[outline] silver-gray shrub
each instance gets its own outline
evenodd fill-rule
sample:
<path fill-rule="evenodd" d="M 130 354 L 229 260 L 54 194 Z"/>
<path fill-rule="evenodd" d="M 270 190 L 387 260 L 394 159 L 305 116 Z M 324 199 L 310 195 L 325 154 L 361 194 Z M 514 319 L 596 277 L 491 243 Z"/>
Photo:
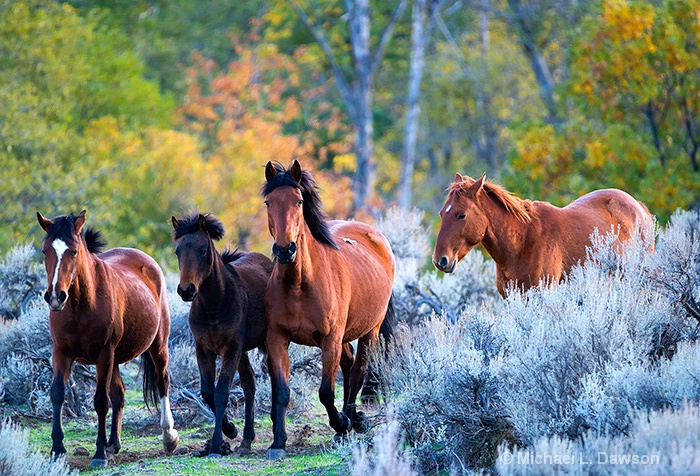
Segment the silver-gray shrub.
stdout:
<path fill-rule="evenodd" d="M 371 442 L 363 441 L 356 441 L 352 447 L 352 458 L 349 469 L 352 476 L 413 476 L 419 474 L 414 468 L 411 453 L 404 448 L 401 427 L 390 412 L 388 421 L 381 430 L 377 431 L 372 435 Z"/>
<path fill-rule="evenodd" d="M 0 475 L 25 476 L 45 475 L 50 476 L 70 476 L 79 474 L 77 470 L 72 470 L 66 465 L 64 457 L 52 463 L 38 452 L 31 452 L 29 448 L 29 431 L 21 428 L 18 424 L 13 423 L 9 418 L 2 418 L 0 422 Z"/>
<path fill-rule="evenodd" d="M 48 307 L 43 300 L 35 299 L 29 305 L 26 312 L 17 319 L 8 323 L 0 335 L 0 380 L 4 389 L 3 403 L 31 416 L 50 417 L 52 410 L 50 399 L 50 388 L 52 380 L 51 354 L 52 344 L 48 323 Z M 93 368 L 75 363 L 66 391 L 64 410 L 68 416 L 80 416 L 91 410 L 92 404 L 90 399 L 95 377 Z"/>
<path fill-rule="evenodd" d="M 517 476 L 582 475 L 595 474 L 599 475 L 638 476 L 665 474 L 687 475 L 700 474 L 700 434 L 697 430 L 700 425 L 700 411 L 697 405 L 686 403 L 677 409 L 633 412 L 630 434 L 614 436 L 587 434 L 579 440 L 570 440 L 557 435 L 539 438 L 527 449 L 514 449 L 505 444 L 501 447 L 496 469 L 501 476 Z"/>
<path fill-rule="evenodd" d="M 394 413 L 403 429 L 407 443 L 411 446 L 421 473 L 452 467 L 463 469 L 490 466 L 495 458 L 498 445 L 504 440 L 512 440 L 512 427 L 507 418 L 506 408 L 499 392 L 499 374 L 503 359 L 503 343 L 491 314 L 483 308 L 477 309 L 472 307 L 460 315 L 454 323 L 444 315 L 435 315 L 420 324 L 402 327 L 396 338 L 386 359 L 379 358 L 379 371 L 388 381 L 390 399 L 395 409 Z"/>
<path fill-rule="evenodd" d="M 36 297 L 45 280 L 45 274 L 39 264 L 32 260 L 37 251 L 29 243 L 15 247 L 7 253 L 0 263 L 0 317 L 7 319 L 17 319 L 21 313 L 26 311 L 30 301 Z"/>

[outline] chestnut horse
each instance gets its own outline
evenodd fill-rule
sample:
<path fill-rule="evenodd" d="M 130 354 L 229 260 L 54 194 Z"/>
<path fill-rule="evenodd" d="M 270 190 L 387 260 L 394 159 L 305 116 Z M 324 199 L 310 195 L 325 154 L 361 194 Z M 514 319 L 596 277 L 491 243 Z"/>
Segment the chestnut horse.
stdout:
<path fill-rule="evenodd" d="M 615 189 L 597 190 L 584 195 L 563 208 L 556 207 L 546 202 L 523 200 L 514 196 L 498 185 L 485 181 L 485 174 L 477 180 L 457 174 L 449 189 L 448 197 L 440 213 L 442 221 L 432 258 L 435 267 L 450 274 L 458 263 L 476 244 L 481 243 L 496 263 L 498 292 L 504 297 L 508 288 L 513 285 L 526 290 L 536 285 L 543 279 L 560 282 L 572 267 L 586 258 L 586 248 L 591 246 L 591 235 L 596 229 L 602 234 L 612 231 L 619 233 L 619 243 L 639 232 L 644 233 L 653 223 L 653 219 L 645 205 L 623 191 Z"/>
<path fill-rule="evenodd" d="M 220 240 L 226 231 L 223 225 L 214 215 L 194 212 L 179 220 L 172 216 L 173 233 L 180 270 L 180 281 L 177 291 L 184 301 L 192 302 L 189 315 L 189 324 L 195 340 L 196 356 L 200 374 L 200 387 L 202 397 L 215 414 L 215 427 L 209 450 L 209 456 L 216 457 L 222 454 L 222 432 L 230 439 L 237 437 L 237 428 L 227 419 L 226 410 L 231 386 L 237 368 L 239 373 L 245 401 L 245 420 L 242 440 L 236 452 L 241 455 L 250 453 L 251 444 L 255 437 L 254 426 L 255 376 L 246 352 L 257 347 L 264 351 L 264 344 L 267 327 L 264 299 L 267 284 L 273 265 L 271 260 L 262 254 L 226 250 L 220 255 L 214 244 L 214 240 Z M 218 382 L 215 386 L 217 356 L 221 356 L 221 367 Z"/>
<path fill-rule="evenodd" d="M 285 417 L 290 395 L 288 383 L 290 368 L 288 349 L 290 341 L 303 345 L 320 347 L 322 351 L 322 378 L 319 397 L 327 412 L 330 425 L 340 437 L 353 429 L 361 431 L 365 426 L 364 415 L 356 410 L 356 397 L 364 383 L 369 349 L 376 342 L 379 332 L 388 337 L 394 315 L 391 298 L 395 264 L 390 245 L 383 235 L 369 225 L 354 221 L 326 221 L 314 179 L 295 160 L 287 171 L 278 163 L 268 162 L 265 171 L 266 182 L 262 191 L 266 204 L 269 230 L 274 240 L 273 251 L 275 264 L 265 297 L 268 321 L 267 343 L 272 387 L 272 417 L 274 440 L 267 453 L 267 459 L 284 458 L 286 440 Z M 343 370 L 345 392 L 342 412 L 337 411 L 334 400 L 336 375 L 339 363 Z M 350 342 L 358 338 L 357 356 L 353 359 Z"/>
<path fill-rule="evenodd" d="M 90 228 L 84 228 L 86 213 L 84 209 L 80 214 L 47 219 L 37 212 L 38 223 L 46 233 L 42 247 L 48 279 L 48 287 L 44 297 L 50 307 L 49 324 L 52 341 L 53 382 L 50 389 L 53 408 L 52 455 L 59 456 L 67 453 L 63 444 L 62 413 L 65 391 L 73 362 L 95 365 L 97 378 L 94 405 L 98 418 L 98 435 L 91 467 L 105 467 L 108 458 L 120 451 L 120 437 L 125 388 L 117 366 L 141 355 L 144 399 L 157 407 L 160 400 L 164 450 L 170 454 L 176 447 L 179 440 L 170 409 L 169 397 L 168 342 L 170 323 L 165 281 L 161 269 L 153 259 L 141 251 L 128 248 L 117 248 L 100 253 L 102 245 L 100 233 Z M 112 420 L 109 442 L 106 438 L 106 418 L 111 400 Z"/>

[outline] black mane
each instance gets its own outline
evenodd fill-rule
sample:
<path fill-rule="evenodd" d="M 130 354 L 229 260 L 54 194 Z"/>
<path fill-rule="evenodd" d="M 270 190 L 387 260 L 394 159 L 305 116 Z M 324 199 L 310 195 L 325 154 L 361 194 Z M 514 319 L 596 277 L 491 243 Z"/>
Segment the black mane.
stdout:
<path fill-rule="evenodd" d="M 190 212 L 188 216 L 178 219 L 178 227 L 173 232 L 173 236 L 175 241 L 185 235 L 200 231 L 199 220 L 200 213 L 196 210 Z M 214 240 L 220 240 L 225 235 L 225 228 L 222 222 L 215 216 L 209 213 L 203 214 L 205 218 L 207 231 L 210 237 Z"/>
<path fill-rule="evenodd" d="M 73 243 L 75 240 L 75 221 L 78 217 L 71 213 L 70 215 L 57 217 L 52 220 L 53 224 L 49 229 L 46 235 L 45 240 L 61 239 L 67 243 Z M 106 245 L 103 239 L 101 232 L 91 227 L 84 227 L 81 234 L 85 240 L 88 251 L 94 254 L 99 254 Z"/>
<path fill-rule="evenodd" d="M 313 237 L 318 241 L 334 248 L 339 249 L 331 234 L 327 224 L 328 218 L 323 210 L 323 204 L 318 192 L 318 187 L 311 173 L 306 170 L 301 170 L 302 177 L 300 182 L 297 182 L 290 174 L 288 169 L 278 162 L 271 162 L 278 173 L 263 185 L 261 195 L 266 196 L 274 190 L 283 186 L 291 186 L 301 191 L 303 201 L 303 215 Z"/>
<path fill-rule="evenodd" d="M 227 248 L 221 253 L 221 257 L 224 263 L 227 264 L 231 263 L 237 260 L 243 256 L 245 252 L 242 252 L 237 249 L 233 250 Z"/>

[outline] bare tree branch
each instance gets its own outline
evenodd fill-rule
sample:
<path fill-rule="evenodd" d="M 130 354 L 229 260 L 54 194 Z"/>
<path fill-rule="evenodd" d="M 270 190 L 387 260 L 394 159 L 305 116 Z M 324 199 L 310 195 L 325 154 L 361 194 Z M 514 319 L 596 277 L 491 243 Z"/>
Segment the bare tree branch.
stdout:
<path fill-rule="evenodd" d="M 393 33 L 393 30 L 398 20 L 404 12 L 406 5 L 406 0 L 399 0 L 390 18 L 381 35 L 375 52 L 371 60 L 370 67 L 370 79 L 374 76 L 379 64 L 382 60 L 386 47 Z"/>

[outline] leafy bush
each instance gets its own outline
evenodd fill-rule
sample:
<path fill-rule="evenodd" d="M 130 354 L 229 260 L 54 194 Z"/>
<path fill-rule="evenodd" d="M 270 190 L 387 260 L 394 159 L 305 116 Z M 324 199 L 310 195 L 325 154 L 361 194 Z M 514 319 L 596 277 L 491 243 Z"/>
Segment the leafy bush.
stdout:
<path fill-rule="evenodd" d="M 78 470 L 72 470 L 66 466 L 65 458 L 60 459 L 55 462 L 51 462 L 41 456 L 38 452 L 30 453 L 29 446 L 29 431 L 21 429 L 19 425 L 11 422 L 9 418 L 3 418 L 0 422 L 0 474 L 16 476 L 33 476 L 37 475 L 58 476 L 78 475 Z"/>

